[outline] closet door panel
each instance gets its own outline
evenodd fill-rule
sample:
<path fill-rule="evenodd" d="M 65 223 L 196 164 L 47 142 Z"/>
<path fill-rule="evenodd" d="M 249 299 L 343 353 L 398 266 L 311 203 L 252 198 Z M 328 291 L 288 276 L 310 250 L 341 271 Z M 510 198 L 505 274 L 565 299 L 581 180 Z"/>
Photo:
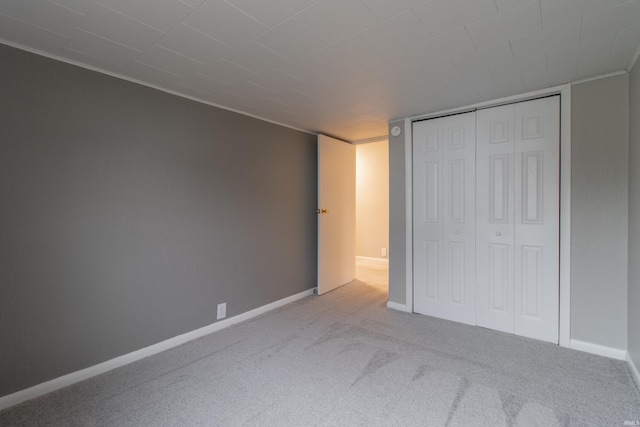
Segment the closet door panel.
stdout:
<path fill-rule="evenodd" d="M 474 112 L 414 123 L 414 147 L 414 312 L 475 325 L 475 205 L 474 186 L 475 164 L 475 121 Z"/>
<path fill-rule="evenodd" d="M 515 135 L 514 116 L 515 107 L 510 105 L 477 111 L 476 167 L 476 319 L 479 326 L 514 333 L 513 277 L 514 273 L 514 175 L 515 171 L 514 156 L 514 145 Z"/>
<path fill-rule="evenodd" d="M 475 113 L 468 113 L 443 118 L 444 139 L 443 156 L 444 175 L 443 184 L 443 267 L 442 282 L 443 302 L 449 319 L 475 325 L 475 178 Z"/>
<path fill-rule="evenodd" d="M 515 118 L 516 130 L 515 148 L 516 164 L 515 185 L 516 189 L 515 210 L 515 334 L 556 343 L 558 339 L 559 271 L 559 97 L 550 97 L 516 104 Z"/>
<path fill-rule="evenodd" d="M 413 238 L 414 256 L 414 312 L 425 314 L 432 313 L 439 305 L 441 298 L 440 288 L 442 239 L 443 228 L 442 213 L 442 150 L 443 140 L 441 123 L 434 121 L 426 121 L 413 124 L 413 222 L 414 234 Z"/>

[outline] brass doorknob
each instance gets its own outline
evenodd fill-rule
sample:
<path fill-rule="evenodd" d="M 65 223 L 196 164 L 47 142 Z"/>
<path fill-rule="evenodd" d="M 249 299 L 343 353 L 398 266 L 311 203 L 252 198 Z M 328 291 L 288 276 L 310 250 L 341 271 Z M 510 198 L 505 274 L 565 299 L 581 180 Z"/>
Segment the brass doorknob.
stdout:
<path fill-rule="evenodd" d="M 325 208 L 322 209 L 318 209 L 315 211 L 319 214 L 324 214 L 328 213 L 327 209 L 323 209 Z"/>

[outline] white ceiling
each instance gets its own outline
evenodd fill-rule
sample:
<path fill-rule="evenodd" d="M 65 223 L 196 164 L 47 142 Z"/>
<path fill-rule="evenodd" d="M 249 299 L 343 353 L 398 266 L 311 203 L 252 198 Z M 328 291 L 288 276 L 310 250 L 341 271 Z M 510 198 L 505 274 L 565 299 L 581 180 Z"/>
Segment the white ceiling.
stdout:
<path fill-rule="evenodd" d="M 419 115 L 562 84 L 584 78 L 627 69 L 640 45 L 640 0 L 159 0 L 0 0 L 0 40 L 84 64 L 293 127 L 356 141 L 386 134 L 389 119 Z"/>

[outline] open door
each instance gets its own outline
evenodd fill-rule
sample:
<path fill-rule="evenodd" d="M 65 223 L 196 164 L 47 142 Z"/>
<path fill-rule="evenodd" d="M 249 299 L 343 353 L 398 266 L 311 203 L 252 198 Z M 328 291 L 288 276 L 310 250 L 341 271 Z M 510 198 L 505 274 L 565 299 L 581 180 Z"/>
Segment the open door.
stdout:
<path fill-rule="evenodd" d="M 350 282 L 355 279 L 355 234 L 356 168 L 355 146 L 345 142 L 323 135 L 318 135 L 318 295 L 323 294 Z"/>

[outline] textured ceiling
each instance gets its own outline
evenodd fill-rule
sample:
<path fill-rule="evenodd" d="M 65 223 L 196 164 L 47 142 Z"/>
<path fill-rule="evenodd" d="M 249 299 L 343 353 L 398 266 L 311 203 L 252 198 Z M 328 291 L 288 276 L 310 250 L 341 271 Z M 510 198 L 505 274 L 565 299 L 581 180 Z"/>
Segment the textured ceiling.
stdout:
<path fill-rule="evenodd" d="M 628 68 L 640 45 L 640 0 L 204 0 L 0 0 L 0 40 L 84 64 L 256 116 L 312 132 L 321 132 L 352 141 L 386 135 L 388 120 L 442 110 L 547 87 Z"/>

